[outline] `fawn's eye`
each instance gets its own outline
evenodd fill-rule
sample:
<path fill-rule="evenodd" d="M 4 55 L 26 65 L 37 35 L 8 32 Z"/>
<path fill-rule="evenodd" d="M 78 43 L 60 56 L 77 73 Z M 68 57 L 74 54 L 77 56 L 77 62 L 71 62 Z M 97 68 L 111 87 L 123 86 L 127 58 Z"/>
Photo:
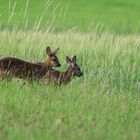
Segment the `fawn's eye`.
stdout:
<path fill-rule="evenodd" d="M 53 59 L 53 61 L 56 61 L 56 59 Z"/>

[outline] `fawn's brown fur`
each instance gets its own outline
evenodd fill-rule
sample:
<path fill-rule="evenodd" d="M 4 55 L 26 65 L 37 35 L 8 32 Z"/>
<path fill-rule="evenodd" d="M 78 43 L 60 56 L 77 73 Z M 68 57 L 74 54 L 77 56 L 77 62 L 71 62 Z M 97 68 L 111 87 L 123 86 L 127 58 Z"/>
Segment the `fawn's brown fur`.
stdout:
<path fill-rule="evenodd" d="M 38 80 L 42 78 L 47 72 L 47 71 L 53 67 L 59 67 L 61 66 L 57 57 L 56 54 L 58 50 L 57 48 L 53 53 L 49 47 L 46 48 L 46 53 L 48 56 L 45 62 L 40 65 L 41 64 L 31 63 L 23 60 L 17 59 L 19 58 L 7 57 L 0 60 L 0 77 L 1 79 L 5 79 L 15 77 L 22 79 L 27 79 L 29 81 L 34 80 L 32 79 Z"/>
<path fill-rule="evenodd" d="M 77 65 L 76 60 L 76 56 L 75 56 L 71 59 L 68 57 L 66 57 L 66 60 L 69 65 L 66 71 L 65 72 L 61 72 L 53 69 L 50 69 L 47 74 L 47 79 L 46 77 L 47 81 L 49 81 L 51 83 L 53 83 L 57 85 L 66 84 L 67 84 L 71 81 L 74 76 L 81 77 L 83 74 L 81 71 L 80 67 Z M 40 62 L 39 64 L 41 64 Z"/>

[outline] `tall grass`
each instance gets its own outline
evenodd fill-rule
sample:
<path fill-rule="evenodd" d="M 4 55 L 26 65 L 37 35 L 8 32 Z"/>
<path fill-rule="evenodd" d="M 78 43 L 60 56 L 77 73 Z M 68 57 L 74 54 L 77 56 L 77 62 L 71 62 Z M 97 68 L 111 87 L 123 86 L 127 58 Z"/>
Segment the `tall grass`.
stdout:
<path fill-rule="evenodd" d="M 28 31 L 14 31 L 10 32 L 5 30 L 0 33 L 1 42 L 0 45 L 1 50 L 0 55 L 1 57 L 10 55 L 31 61 L 41 61 L 39 60 L 45 61 L 46 57 L 45 50 L 46 46 L 50 46 L 53 49 L 60 47 L 59 57 L 63 64 L 65 62 L 65 58 L 68 54 L 70 56 L 77 55 L 80 64 L 83 69 L 85 74 L 85 78 L 89 84 L 104 84 L 101 86 L 107 86 L 108 90 L 114 89 L 117 91 L 121 90 L 127 92 L 135 92 L 136 94 L 137 90 L 135 86 L 139 81 L 139 74 L 140 56 L 139 52 L 140 50 L 140 46 L 139 36 L 119 36 L 111 34 L 105 33 L 100 34 L 95 32 L 91 32 L 86 34 L 70 32 L 59 33 L 55 33 Z"/>
<path fill-rule="evenodd" d="M 9 1 L 9 17 L 7 21 L 8 28 L 4 29 L 0 32 L 0 58 L 11 56 L 26 60 L 32 62 L 44 61 L 46 58 L 45 49 L 48 45 L 53 49 L 60 48 L 58 55 L 62 66 L 59 70 L 63 71 L 67 69 L 66 56 L 72 57 L 77 54 L 78 63 L 85 74 L 80 78 L 73 78 L 70 84 L 57 87 L 49 85 L 40 85 L 34 81 L 30 84 L 23 85 L 24 81 L 14 78 L 11 82 L 0 81 L 0 139 L 20 140 L 47 139 L 57 139 L 64 140 L 68 139 L 73 140 L 81 139 L 85 140 L 92 139 L 105 139 L 109 140 L 116 139 L 124 139 L 129 140 L 136 139 L 140 139 L 140 118 L 140 99 L 139 101 L 140 87 L 140 36 L 136 35 L 117 35 L 102 31 L 104 31 L 102 24 L 97 24 L 97 26 L 93 28 L 93 23 L 89 28 L 90 32 L 86 33 L 76 32 L 75 30 L 76 26 L 66 32 L 56 33 L 53 32 L 53 25 L 58 20 L 56 19 L 63 16 L 60 24 L 62 27 L 65 18 L 67 7 L 63 13 L 63 8 L 58 4 L 45 21 L 47 29 L 41 29 L 43 23 L 47 12 L 52 5 L 52 1 L 47 1 L 41 15 L 35 18 L 34 26 L 28 30 L 30 23 L 28 13 L 30 1 L 27 0 L 25 6 L 18 15 L 23 15 L 21 22 L 24 26 L 23 30 L 18 30 L 18 25 L 10 31 L 8 27 L 13 26 L 13 19 L 15 15 L 16 7 L 18 3 Z M 58 14 L 58 8 L 60 12 Z"/>
<path fill-rule="evenodd" d="M 67 66 L 65 59 L 66 56 L 72 56 L 77 55 L 78 62 L 84 72 L 84 76 L 81 78 L 74 78 L 69 85 L 65 86 L 56 87 L 48 85 L 39 85 L 35 82 L 23 86 L 23 80 L 14 79 L 10 82 L 0 81 L 0 138 L 3 139 L 53 139 L 119 139 L 139 139 L 140 137 L 139 130 L 140 132 L 140 109 L 139 111 L 140 103 L 139 97 L 140 89 L 140 36 L 132 35 L 125 36 L 110 34 L 106 32 L 102 33 L 97 31 L 94 32 L 84 33 L 75 32 L 71 30 L 61 33 L 34 31 L 18 31 L 14 30 L 12 31 L 4 30 L 0 32 L 0 57 L 11 56 L 17 57 L 31 62 L 44 61 L 46 58 L 45 49 L 47 45 L 54 49 L 60 46 L 60 50 L 58 56 L 62 64 L 62 68 L 59 70 L 65 70 Z"/>

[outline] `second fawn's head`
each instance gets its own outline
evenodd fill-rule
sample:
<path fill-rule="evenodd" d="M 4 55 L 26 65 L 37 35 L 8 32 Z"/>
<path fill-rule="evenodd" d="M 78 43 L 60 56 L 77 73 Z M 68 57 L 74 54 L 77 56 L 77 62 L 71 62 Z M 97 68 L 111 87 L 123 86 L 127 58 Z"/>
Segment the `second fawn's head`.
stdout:
<path fill-rule="evenodd" d="M 83 73 L 80 68 L 78 64 L 77 63 L 76 56 L 75 56 L 71 59 L 68 57 L 66 57 L 66 60 L 69 65 L 69 69 L 72 71 L 73 75 L 73 76 L 77 76 L 80 77 L 84 74 Z"/>
<path fill-rule="evenodd" d="M 60 67 L 61 65 L 59 61 L 57 56 L 56 55 L 59 49 L 58 47 L 53 53 L 50 48 L 51 47 L 47 47 L 46 49 L 46 53 L 48 56 L 46 62 L 45 62 L 48 66 L 53 67 Z"/>

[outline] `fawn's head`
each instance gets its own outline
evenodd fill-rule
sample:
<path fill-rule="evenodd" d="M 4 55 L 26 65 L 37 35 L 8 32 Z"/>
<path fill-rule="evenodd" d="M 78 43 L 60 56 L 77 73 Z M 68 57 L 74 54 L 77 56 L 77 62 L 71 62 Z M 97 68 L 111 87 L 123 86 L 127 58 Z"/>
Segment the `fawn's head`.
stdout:
<path fill-rule="evenodd" d="M 80 68 L 78 64 L 75 62 L 77 62 L 76 57 L 75 55 L 71 60 L 69 57 L 66 57 L 66 60 L 69 65 L 69 68 L 72 72 L 74 77 L 75 76 L 81 77 L 83 74 L 83 73 Z"/>
<path fill-rule="evenodd" d="M 61 65 L 56 55 L 59 49 L 58 47 L 53 53 L 50 48 L 51 47 L 47 47 L 46 49 L 46 53 L 48 56 L 47 60 L 46 61 L 47 65 L 51 66 L 52 67 L 60 67 Z"/>

